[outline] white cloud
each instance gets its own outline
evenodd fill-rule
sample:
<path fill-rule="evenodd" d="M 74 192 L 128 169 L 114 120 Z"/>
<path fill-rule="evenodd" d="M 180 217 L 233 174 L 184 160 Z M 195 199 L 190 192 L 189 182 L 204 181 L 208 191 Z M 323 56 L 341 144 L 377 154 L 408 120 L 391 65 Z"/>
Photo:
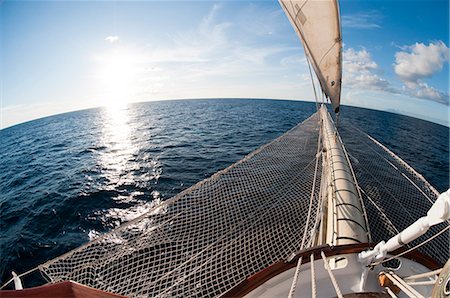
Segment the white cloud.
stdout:
<path fill-rule="evenodd" d="M 120 38 L 118 37 L 120 36 L 109 36 L 104 39 L 104 40 L 112 44 L 118 42 Z"/>
<path fill-rule="evenodd" d="M 422 43 L 417 43 L 411 46 L 406 46 L 402 48 L 404 51 L 397 52 L 395 55 L 396 62 L 395 63 L 395 73 L 404 81 L 413 82 L 417 82 L 418 80 L 430 77 L 435 73 L 441 70 L 445 62 L 448 62 L 449 58 L 449 49 L 442 40 L 435 43 L 431 43 L 427 46 Z"/>
<path fill-rule="evenodd" d="M 350 48 L 344 51 L 343 56 L 343 82 L 344 88 L 359 90 L 367 90 L 387 92 L 393 94 L 401 94 L 412 97 L 435 101 L 439 103 L 448 104 L 449 100 L 448 94 L 428 85 L 423 79 L 431 76 L 442 69 L 443 65 L 448 59 L 448 48 L 441 42 L 437 44 L 431 44 L 428 47 L 422 44 L 417 44 L 413 46 L 403 48 L 411 51 L 411 53 L 403 52 L 397 52 L 396 57 L 395 71 L 401 80 L 403 84 L 402 88 L 395 87 L 387 80 L 382 77 L 382 73 L 377 64 L 366 49 L 357 50 Z"/>
<path fill-rule="evenodd" d="M 420 81 L 416 83 L 412 82 L 405 82 L 405 86 L 403 87 L 404 93 L 419 98 L 431 100 L 441 103 L 445 104 L 449 104 L 449 95 L 444 92 L 440 91 L 435 88 L 430 86 L 426 83 Z"/>
<path fill-rule="evenodd" d="M 428 46 L 422 43 L 415 43 L 414 45 L 401 47 L 402 51 L 397 52 L 395 55 L 395 62 L 394 67 L 396 75 L 397 74 L 404 84 L 404 92 L 413 96 L 420 98 L 432 100 L 442 103 L 448 104 L 449 100 L 449 95 L 434 88 L 425 83 L 423 80 L 431 77 L 438 72 L 441 71 L 445 63 L 449 62 L 449 49 L 442 40 L 428 44 Z"/>
<path fill-rule="evenodd" d="M 377 64 L 372 58 L 369 52 L 363 48 L 359 51 L 352 48 L 349 48 L 343 52 L 343 83 L 345 87 L 356 89 L 376 90 L 396 93 L 394 89 L 389 82 L 381 77 L 378 73 L 380 72 Z"/>
<path fill-rule="evenodd" d="M 377 11 L 370 11 L 366 12 L 361 12 L 353 14 L 342 15 L 341 20 L 343 27 L 351 28 L 364 29 L 377 29 L 382 27 L 379 24 L 382 18 L 381 14 Z"/>

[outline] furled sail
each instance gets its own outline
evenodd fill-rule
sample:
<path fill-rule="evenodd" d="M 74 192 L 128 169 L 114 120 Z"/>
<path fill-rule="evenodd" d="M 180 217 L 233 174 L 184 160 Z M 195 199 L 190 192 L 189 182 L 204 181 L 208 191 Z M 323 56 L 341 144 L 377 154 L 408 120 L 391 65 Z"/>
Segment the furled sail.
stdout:
<path fill-rule="evenodd" d="M 331 101 L 335 112 L 339 111 L 342 72 L 341 63 L 341 52 L 342 44 L 339 15 L 339 9 L 337 0 L 279 0 L 281 5 L 302 42 L 306 53 L 312 65 L 319 80 L 322 89 L 325 94 Z"/>

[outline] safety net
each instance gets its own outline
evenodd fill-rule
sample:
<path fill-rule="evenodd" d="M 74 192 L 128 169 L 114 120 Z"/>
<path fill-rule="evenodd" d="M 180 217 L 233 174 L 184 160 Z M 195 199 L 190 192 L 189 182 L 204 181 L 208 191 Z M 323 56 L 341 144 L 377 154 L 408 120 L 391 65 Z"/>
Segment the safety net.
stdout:
<path fill-rule="evenodd" d="M 350 120 L 343 120 L 340 126 L 340 135 L 349 155 L 361 193 L 364 205 L 367 213 L 372 242 L 377 243 L 383 240 L 387 240 L 402 231 L 421 217 L 426 216 L 427 212 L 436 200 L 439 194 L 424 178 L 405 162 L 379 142 L 353 125 Z M 418 248 L 418 251 L 443 265 L 450 258 L 450 238 L 448 232 L 440 235 Z M 430 229 L 428 233 L 412 242 L 405 248 L 414 247 L 432 237 L 450 223 L 445 222 Z"/>
<path fill-rule="evenodd" d="M 203 296 L 220 296 L 253 274 L 280 260 L 286 260 L 295 253 L 310 246 L 320 217 L 319 193 L 322 161 L 319 138 L 320 134 L 320 121 L 317 113 L 268 144 L 255 151 L 236 163 L 191 187 L 172 198 L 156 206 L 146 214 L 64 255 L 38 267 L 52 282 L 71 280 L 96 288 L 132 297 Z M 377 141 L 344 121 L 339 129 L 355 173 L 361 192 L 368 219 L 372 242 L 376 243 L 391 237 L 425 214 L 437 197 L 437 193 L 425 180 L 403 161 Z M 443 264 L 448 258 L 449 234 L 440 236 L 418 249 Z M 413 242 L 412 246 L 430 238 L 428 234 Z M 433 229 L 431 236 L 449 224 L 445 223 Z"/>
<path fill-rule="evenodd" d="M 284 260 L 300 249 L 302 241 L 309 244 L 309 234 L 303 231 L 313 229 L 314 221 L 307 223 L 308 213 L 310 218 L 316 218 L 318 204 L 311 192 L 318 193 L 318 186 L 313 192 L 313 185 L 320 185 L 320 174 L 316 179 L 314 174 L 321 163 L 317 154 L 319 131 L 318 115 L 314 114 L 310 118 L 236 163 L 157 206 L 146 214 L 91 242 L 62 256 L 43 264 L 39 268 L 52 281 L 71 280 L 96 288 L 124 295 L 138 297 L 171 296 L 217 296 L 227 291 L 247 277 L 280 260 Z"/>

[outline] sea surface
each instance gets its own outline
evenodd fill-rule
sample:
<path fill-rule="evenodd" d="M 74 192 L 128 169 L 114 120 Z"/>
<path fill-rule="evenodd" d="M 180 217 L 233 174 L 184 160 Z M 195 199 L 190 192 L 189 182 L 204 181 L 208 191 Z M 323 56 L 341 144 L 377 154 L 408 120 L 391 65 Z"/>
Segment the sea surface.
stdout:
<path fill-rule="evenodd" d="M 199 181 L 230 165 L 310 116 L 317 108 L 312 102 L 246 99 L 208 99 L 152 102 L 131 104 L 121 108 L 96 108 L 57 115 L 20 124 L 0 131 L 0 279 L 2 283 L 11 277 L 11 270 L 21 273 L 62 254 L 146 212 L 157 202 L 169 198 Z M 385 112 L 342 106 L 341 116 L 380 141 L 412 166 L 441 192 L 449 187 L 449 128 L 422 120 Z"/>

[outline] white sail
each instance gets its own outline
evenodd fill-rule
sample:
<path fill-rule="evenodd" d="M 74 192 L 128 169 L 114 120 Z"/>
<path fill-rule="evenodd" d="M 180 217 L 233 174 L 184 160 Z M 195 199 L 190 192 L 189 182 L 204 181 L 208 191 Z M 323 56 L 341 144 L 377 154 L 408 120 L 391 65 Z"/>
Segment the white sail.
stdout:
<path fill-rule="evenodd" d="M 301 1 L 289 0 L 279 0 L 281 5 L 302 42 L 306 53 L 312 64 L 320 83 L 322 89 L 325 94 L 332 102 L 335 112 L 339 111 L 342 69 L 341 66 L 341 55 L 342 41 L 341 36 L 338 4 L 336 0 L 305 0 Z"/>

